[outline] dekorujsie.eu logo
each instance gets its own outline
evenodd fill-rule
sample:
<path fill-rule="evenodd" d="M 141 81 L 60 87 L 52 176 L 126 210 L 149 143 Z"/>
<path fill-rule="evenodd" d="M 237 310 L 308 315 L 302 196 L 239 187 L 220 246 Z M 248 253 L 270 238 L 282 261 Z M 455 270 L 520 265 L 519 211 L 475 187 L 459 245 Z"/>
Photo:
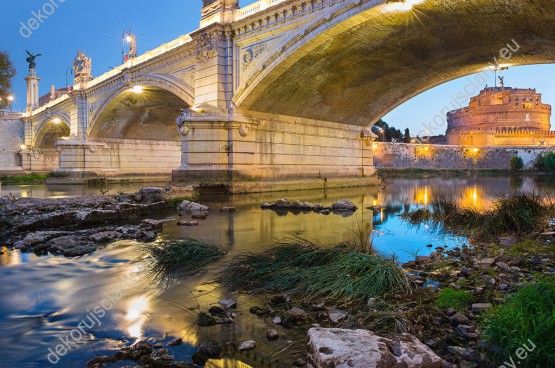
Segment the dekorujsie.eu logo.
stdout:
<path fill-rule="evenodd" d="M 60 5 L 66 2 L 68 0 L 47 0 L 40 8 L 36 10 L 31 12 L 31 16 L 26 22 L 20 21 L 21 27 L 19 32 L 22 37 L 27 38 L 31 37 L 34 31 L 38 30 L 41 25 L 58 9 Z"/>

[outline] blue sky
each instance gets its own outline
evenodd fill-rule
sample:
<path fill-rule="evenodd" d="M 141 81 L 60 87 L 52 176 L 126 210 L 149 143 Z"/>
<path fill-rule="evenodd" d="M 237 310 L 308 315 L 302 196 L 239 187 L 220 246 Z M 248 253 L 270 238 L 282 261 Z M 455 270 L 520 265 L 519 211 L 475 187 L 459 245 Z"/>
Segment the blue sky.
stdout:
<path fill-rule="evenodd" d="M 26 50 L 45 54 L 37 59 L 37 73 L 40 79 L 41 96 L 47 93 L 53 83 L 57 88 L 66 87 L 66 68 L 71 65 L 78 49 L 84 50 L 93 62 L 93 75 L 98 76 L 121 63 L 121 36 L 123 28 L 130 28 L 137 34 L 139 55 L 179 36 L 198 29 L 202 0 L 135 0 L 131 1 L 111 0 L 19 0 L 15 1 L 4 1 L 2 5 L 2 21 L 0 25 L 0 48 L 9 52 L 18 70 L 14 83 L 16 100 L 13 111 L 19 111 L 25 108 L 25 77 L 27 73 Z M 464 89 L 469 76 L 437 87 L 414 98 L 385 116 L 384 120 L 401 129 L 409 127 L 415 135 L 446 106 L 451 102 L 449 97 Z M 506 85 L 525 88 L 533 87 L 543 94 L 544 102 L 555 104 L 555 65 L 540 65 L 512 68 L 505 72 Z M 54 1 L 58 6 L 28 38 L 20 36 L 21 22 L 25 23 L 48 1 Z M 241 0 L 240 5 L 246 6 L 255 0 Z M 444 129 L 438 130 L 437 134 L 443 133 Z M 489 84 L 493 85 L 493 75 Z"/>

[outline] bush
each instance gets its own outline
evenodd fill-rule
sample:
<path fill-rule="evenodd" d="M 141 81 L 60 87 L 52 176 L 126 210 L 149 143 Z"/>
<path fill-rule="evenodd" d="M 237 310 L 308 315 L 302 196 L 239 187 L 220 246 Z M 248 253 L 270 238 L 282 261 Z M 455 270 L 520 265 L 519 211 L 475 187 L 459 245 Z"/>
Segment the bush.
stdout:
<path fill-rule="evenodd" d="M 518 156 L 520 155 L 514 154 L 510 159 L 510 169 L 514 171 L 518 171 L 523 169 L 524 167 L 524 163 L 522 157 Z"/>
<path fill-rule="evenodd" d="M 555 152 L 549 152 L 545 154 L 541 153 L 536 157 L 534 164 L 535 168 L 543 172 L 555 172 Z"/>
<path fill-rule="evenodd" d="M 512 295 L 506 303 L 493 308 L 486 312 L 483 323 L 483 334 L 489 344 L 493 354 L 487 354 L 496 366 L 514 357 L 516 351 L 524 345 L 533 351 L 529 351 L 526 359 L 520 361 L 519 367 L 555 367 L 555 278 L 549 278 L 527 285 Z"/>
<path fill-rule="evenodd" d="M 453 308 L 458 311 L 462 311 L 468 308 L 472 301 L 472 296 L 470 292 L 461 290 L 457 290 L 450 288 L 445 288 L 439 292 L 438 298 L 436 300 L 436 304 L 441 308 L 445 309 L 449 308 Z"/>

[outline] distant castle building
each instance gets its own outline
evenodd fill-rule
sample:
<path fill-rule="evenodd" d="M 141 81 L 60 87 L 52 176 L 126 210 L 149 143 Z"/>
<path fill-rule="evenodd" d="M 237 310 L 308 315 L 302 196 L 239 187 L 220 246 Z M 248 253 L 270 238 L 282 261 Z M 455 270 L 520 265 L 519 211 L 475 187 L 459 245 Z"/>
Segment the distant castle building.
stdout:
<path fill-rule="evenodd" d="M 551 106 L 542 103 L 541 94 L 534 89 L 521 89 L 504 87 L 502 78 L 500 78 L 502 86 L 486 88 L 477 96 L 471 98 L 469 106 L 464 108 L 452 111 L 447 114 L 448 128 L 446 134 L 448 144 L 453 145 L 482 146 L 524 146 L 555 145 L 555 132 L 550 131 Z"/>

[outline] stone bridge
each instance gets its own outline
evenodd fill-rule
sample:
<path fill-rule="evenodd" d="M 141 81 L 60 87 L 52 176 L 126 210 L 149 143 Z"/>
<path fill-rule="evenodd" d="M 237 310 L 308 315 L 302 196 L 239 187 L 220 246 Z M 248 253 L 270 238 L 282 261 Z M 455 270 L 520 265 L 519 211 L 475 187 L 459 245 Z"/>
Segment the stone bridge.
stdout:
<path fill-rule="evenodd" d="M 367 128 L 392 109 L 420 93 L 445 82 L 503 64 L 520 65 L 555 62 L 555 0 L 262 0 L 240 9 L 238 0 L 203 0 L 202 18 L 199 29 L 137 57 L 94 79 L 86 76 L 77 77 L 72 91 L 40 107 L 33 101 L 28 102 L 28 112 L 23 116 L 25 149 L 20 152 L 23 170 L 56 169 L 60 171 L 107 175 L 172 173 L 175 180 L 202 179 L 368 176 L 373 173 L 371 134 Z M 491 81 L 481 78 L 479 88 Z"/>

